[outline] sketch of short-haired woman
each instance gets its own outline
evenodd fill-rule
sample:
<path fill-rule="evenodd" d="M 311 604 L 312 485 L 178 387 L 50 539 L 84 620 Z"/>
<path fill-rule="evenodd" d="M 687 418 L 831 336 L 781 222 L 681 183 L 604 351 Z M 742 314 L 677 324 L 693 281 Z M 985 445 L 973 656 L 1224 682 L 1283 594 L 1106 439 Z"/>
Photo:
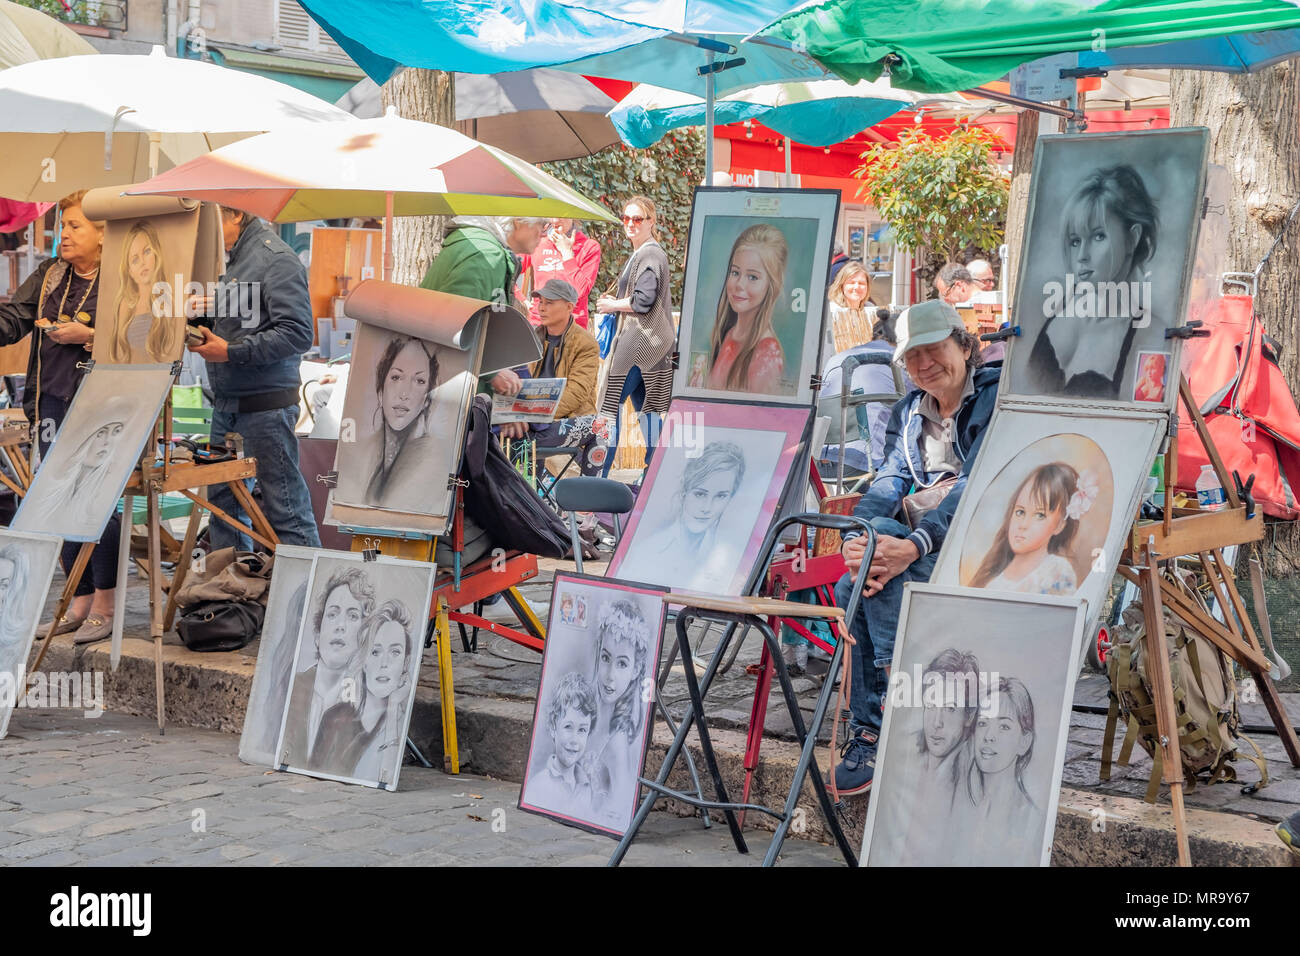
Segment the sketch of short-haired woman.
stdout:
<path fill-rule="evenodd" d="M 434 439 L 428 432 L 439 375 L 439 364 L 436 348 L 432 343 L 411 336 L 393 335 L 377 364 L 374 379 L 378 407 L 371 425 L 373 430 L 358 441 L 361 480 L 364 484 L 364 500 L 367 505 L 398 511 L 419 512 L 426 510 L 429 491 L 428 467 L 436 454 Z"/>
<path fill-rule="evenodd" d="M 726 440 L 707 443 L 699 456 L 687 459 L 678 487 L 673 495 L 666 525 L 642 541 L 641 557 L 660 572 L 666 567 L 691 566 L 694 570 L 693 586 L 702 587 L 730 580 L 740 550 L 745 545 L 745 534 L 728 534 L 724 522 L 730 504 L 741 487 L 746 471 L 745 453 L 738 444 Z"/>

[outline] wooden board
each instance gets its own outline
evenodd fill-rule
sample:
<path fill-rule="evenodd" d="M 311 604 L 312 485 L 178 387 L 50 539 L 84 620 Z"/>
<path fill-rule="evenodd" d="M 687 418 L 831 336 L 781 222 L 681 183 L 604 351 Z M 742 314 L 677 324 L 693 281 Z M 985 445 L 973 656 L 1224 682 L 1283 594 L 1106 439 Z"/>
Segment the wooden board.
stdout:
<path fill-rule="evenodd" d="M 161 468 L 149 469 L 149 480 L 158 482 L 160 491 L 166 492 L 182 490 L 256 477 L 256 458 L 245 458 L 210 464 L 187 462 L 172 462 L 167 477 L 163 479 Z M 141 485 L 139 472 L 135 472 L 128 484 L 123 494 L 143 495 L 145 491 Z"/>
<path fill-rule="evenodd" d="M 735 614 L 750 614 L 763 617 L 778 616 L 797 618 L 812 618 L 843 619 L 845 610 L 836 607 L 755 597 L 729 597 L 673 593 L 663 594 L 664 603 L 685 607 L 712 610 Z"/>
<path fill-rule="evenodd" d="M 339 275 L 350 275 L 348 290 L 354 289 L 362 279 L 362 270 L 366 261 L 366 242 L 370 239 L 370 262 L 377 278 L 382 278 L 382 232 L 378 230 L 318 227 L 312 231 L 309 276 L 309 292 L 312 309 L 313 342 L 319 345 L 316 318 L 334 315 L 333 298 L 341 293 Z"/>
<path fill-rule="evenodd" d="M 18 342 L 12 345 L 0 347 L 0 376 L 26 374 L 28 367 L 32 337 L 30 333 Z"/>
<path fill-rule="evenodd" d="M 1244 508 L 1238 507 L 1215 512 L 1207 512 L 1171 519 L 1167 534 L 1160 521 L 1140 522 L 1134 528 L 1134 548 L 1149 537 L 1154 538 L 1154 550 L 1161 559 L 1204 551 L 1261 540 L 1265 534 L 1262 513 L 1257 511 L 1256 517 L 1247 521 Z"/>

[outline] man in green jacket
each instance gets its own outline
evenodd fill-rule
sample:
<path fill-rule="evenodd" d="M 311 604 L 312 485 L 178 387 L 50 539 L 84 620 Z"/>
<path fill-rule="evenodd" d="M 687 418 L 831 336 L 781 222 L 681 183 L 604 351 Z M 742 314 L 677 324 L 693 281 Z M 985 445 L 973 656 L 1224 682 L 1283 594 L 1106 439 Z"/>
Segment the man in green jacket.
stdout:
<path fill-rule="evenodd" d="M 514 287 L 521 270 L 520 257 L 531 255 L 544 234 L 549 221 L 541 218 L 513 218 L 461 217 L 452 221 L 439 252 L 420 284 L 423 288 L 485 300 L 501 306 L 514 305 Z"/>
<path fill-rule="evenodd" d="M 512 305 L 527 314 L 527 308 L 514 300 L 514 287 L 521 270 L 520 256 L 530 256 L 549 227 L 549 220 L 543 218 L 459 217 L 452 221 L 439 251 L 421 283 L 422 288 L 488 301 L 501 308 Z M 509 369 L 499 372 L 491 381 L 492 389 L 503 394 L 515 395 L 520 390 L 520 378 Z"/>

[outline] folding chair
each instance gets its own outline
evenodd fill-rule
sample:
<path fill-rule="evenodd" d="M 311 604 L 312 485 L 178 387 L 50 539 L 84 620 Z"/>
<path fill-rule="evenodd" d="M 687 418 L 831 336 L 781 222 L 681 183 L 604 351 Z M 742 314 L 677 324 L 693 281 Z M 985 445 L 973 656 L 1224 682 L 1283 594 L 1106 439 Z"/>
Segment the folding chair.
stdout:
<path fill-rule="evenodd" d="M 584 476 L 558 480 L 554 486 L 556 502 L 561 510 L 567 512 L 576 570 L 583 574 L 581 537 L 579 533 L 576 512 L 580 510 L 598 513 L 608 513 L 613 516 L 616 541 L 622 534 L 619 516 L 631 512 L 636 499 L 628 486 L 612 479 Z"/>
<path fill-rule="evenodd" d="M 688 664 L 686 674 L 690 703 L 655 779 L 639 778 L 647 793 L 608 864 L 619 866 L 657 800 L 664 795 L 698 808 L 722 810 L 738 853 L 748 852 L 736 811 L 752 810 L 773 816 L 779 823 L 762 865 L 774 865 L 793 819 L 805 779 L 810 780 L 830 833 L 847 863 L 856 866 L 856 855 L 845 835 L 815 757 L 818 733 L 834 693 L 834 675 L 840 669 L 841 655 L 847 653 L 847 629 L 859 601 L 875 546 L 876 533 L 867 521 L 856 517 L 821 514 L 800 514 L 788 516 L 770 529 L 761 548 L 764 562 L 745 590 L 753 594 L 766 577 L 779 536 L 787 527 L 796 524 L 841 531 L 858 530 L 867 536 L 868 543 L 847 609 L 822 608 L 755 597 L 725 598 L 667 594 L 663 600 L 684 605 L 677 615 L 677 646 L 684 657 L 691 653 L 686 630 L 690 620 L 711 620 L 728 625 L 701 679 Z M 732 801 L 725 787 L 710 738 L 703 703 L 732 639 L 743 639 L 750 629 L 758 630 L 764 641 L 802 752 L 782 810 Z M 810 719 L 806 725 L 770 620 L 774 617 L 824 617 L 843 628 L 834 646 L 830 668 Z M 678 757 L 687 754 L 686 738 L 694 725 L 701 751 L 716 792 L 716 799 L 711 801 L 669 788 L 666 784 Z"/>

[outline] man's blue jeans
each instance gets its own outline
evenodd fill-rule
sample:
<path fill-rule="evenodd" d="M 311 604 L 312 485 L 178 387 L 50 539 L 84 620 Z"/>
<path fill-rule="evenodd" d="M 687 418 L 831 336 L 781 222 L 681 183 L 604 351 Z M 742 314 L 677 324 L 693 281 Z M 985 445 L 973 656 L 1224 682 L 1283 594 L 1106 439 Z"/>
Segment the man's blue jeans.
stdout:
<path fill-rule="evenodd" d="M 219 445 L 228 431 L 242 435 L 245 456 L 257 459 L 257 481 L 261 489 L 261 508 L 281 543 L 314 547 L 320 547 L 320 540 L 312 510 L 308 487 L 299 467 L 297 438 L 294 429 L 299 413 L 298 406 L 255 412 L 241 412 L 219 409 L 214 410 L 212 425 L 212 440 Z M 209 537 L 212 550 L 228 547 L 251 551 L 251 540 L 219 519 L 210 518 Z M 251 524 L 229 487 L 223 484 L 208 487 L 210 502 L 246 525 Z"/>
<path fill-rule="evenodd" d="M 886 669 L 892 661 L 904 585 L 910 581 L 928 582 L 934 568 L 937 554 L 931 553 L 920 558 L 889 582 L 875 596 L 862 598 L 849 625 L 850 633 L 857 642 L 851 647 L 850 736 L 864 729 L 879 736 L 883 719 L 883 703 L 887 689 Z M 910 532 L 906 526 L 891 518 L 876 518 L 869 521 L 879 536 L 906 537 Z M 847 609 L 854 578 L 846 573 L 835 586 L 836 606 Z"/>

